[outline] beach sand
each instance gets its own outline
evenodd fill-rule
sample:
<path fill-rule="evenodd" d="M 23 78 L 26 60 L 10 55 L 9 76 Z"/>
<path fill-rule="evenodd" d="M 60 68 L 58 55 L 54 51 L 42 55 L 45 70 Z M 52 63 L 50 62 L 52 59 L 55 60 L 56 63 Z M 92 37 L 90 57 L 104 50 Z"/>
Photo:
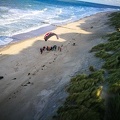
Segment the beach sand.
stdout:
<path fill-rule="evenodd" d="M 57 33 L 59 37 L 58 41 L 55 36 L 50 38 L 46 43 L 44 40 L 44 34 L 37 37 L 28 39 L 8 46 L 0 50 L 0 76 L 4 76 L 4 78 L 0 80 L 0 119 L 3 120 L 50 120 L 52 115 L 53 115 L 57 109 L 64 101 L 67 95 L 65 91 L 66 86 L 69 84 L 70 78 L 78 73 L 89 73 L 89 66 L 93 66 L 98 70 L 104 62 L 99 59 L 94 57 L 94 53 L 90 53 L 91 48 L 96 45 L 107 41 L 104 38 L 105 35 L 114 31 L 114 28 L 109 26 L 107 23 L 110 12 L 100 13 L 90 16 L 84 18 L 78 21 L 61 26 L 51 31 Z M 62 46 L 62 51 L 44 51 L 42 55 L 40 52 L 40 48 L 44 46 L 54 46 L 52 45 Z M 72 44 L 75 43 L 75 46 Z"/>

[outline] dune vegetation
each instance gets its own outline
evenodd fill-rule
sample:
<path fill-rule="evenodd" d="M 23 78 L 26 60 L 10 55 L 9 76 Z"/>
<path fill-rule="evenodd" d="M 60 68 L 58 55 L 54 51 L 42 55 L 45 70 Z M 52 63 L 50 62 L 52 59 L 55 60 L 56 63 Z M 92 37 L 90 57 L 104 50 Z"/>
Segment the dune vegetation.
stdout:
<path fill-rule="evenodd" d="M 104 63 L 100 70 L 95 70 L 93 66 L 90 66 L 89 69 L 92 73 L 88 75 L 84 74 L 80 74 L 72 78 L 69 85 L 67 89 L 67 91 L 69 94 L 63 106 L 58 109 L 57 114 L 52 117 L 56 120 L 120 120 L 120 18 L 120 12 L 116 12 L 114 13 L 113 13 L 109 16 L 110 20 L 109 24 L 113 26 L 115 26 L 116 32 L 113 33 L 106 36 L 108 40 L 106 43 L 102 43 L 96 46 L 91 49 L 91 52 L 94 52 L 96 57 L 100 57 L 99 58 L 104 60 Z M 101 96 L 103 91 L 105 85 L 107 89 L 105 92 L 106 96 L 105 97 Z"/>

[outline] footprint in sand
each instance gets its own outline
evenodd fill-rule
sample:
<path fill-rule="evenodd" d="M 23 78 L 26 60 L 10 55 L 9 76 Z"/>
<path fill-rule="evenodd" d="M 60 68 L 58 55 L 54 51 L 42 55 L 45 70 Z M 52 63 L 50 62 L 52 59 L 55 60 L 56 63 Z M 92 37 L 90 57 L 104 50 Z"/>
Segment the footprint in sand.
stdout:
<path fill-rule="evenodd" d="M 72 46 L 76 46 L 76 43 L 72 43 Z"/>
<path fill-rule="evenodd" d="M 45 67 L 45 65 L 44 65 L 41 67 Z"/>
<path fill-rule="evenodd" d="M 18 71 L 18 67 L 17 67 L 13 69 L 15 70 L 13 71 L 17 72 Z"/>
<path fill-rule="evenodd" d="M 45 65 L 40 66 L 43 68 L 41 70 L 45 70 L 43 69 L 45 66 Z"/>
<path fill-rule="evenodd" d="M 14 98 L 18 97 L 16 96 L 19 91 L 18 90 L 12 94 L 11 97 L 8 98 L 9 100 L 13 98 Z"/>
<path fill-rule="evenodd" d="M 29 83 L 29 85 L 33 85 L 33 82 L 28 81 L 27 83 L 20 85 L 23 86 L 27 86 Z"/>
<path fill-rule="evenodd" d="M 37 71 L 38 73 L 40 69 L 37 69 L 35 66 L 35 71 L 34 69 L 33 73 L 31 73 L 33 76 L 36 75 Z"/>
<path fill-rule="evenodd" d="M 27 74 L 30 75 L 30 73 Z"/>
<path fill-rule="evenodd" d="M 58 58 L 56 57 L 53 59 L 56 60 Z"/>
<path fill-rule="evenodd" d="M 11 79 L 14 80 L 16 80 L 16 78 Z"/>
<path fill-rule="evenodd" d="M 34 76 L 35 74 L 36 73 L 31 74 Z"/>
<path fill-rule="evenodd" d="M 1 76 L 0 75 L 0 79 L 3 79 L 5 77 Z"/>

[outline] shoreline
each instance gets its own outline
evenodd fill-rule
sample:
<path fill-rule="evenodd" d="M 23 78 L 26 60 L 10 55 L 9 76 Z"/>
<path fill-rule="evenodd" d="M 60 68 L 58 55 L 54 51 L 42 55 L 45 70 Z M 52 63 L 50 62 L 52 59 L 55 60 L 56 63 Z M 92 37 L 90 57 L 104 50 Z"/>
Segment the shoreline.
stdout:
<path fill-rule="evenodd" d="M 0 80 L 0 87 L 1 85 L 0 92 L 1 97 L 0 100 L 0 107 L 1 105 L 0 114 L 2 120 L 7 120 L 9 117 L 9 120 L 19 120 L 23 119 L 30 120 L 42 118 L 41 120 L 46 120 L 53 115 L 52 110 L 56 111 L 59 106 L 63 101 L 62 90 L 69 82 L 71 77 L 78 73 L 78 72 L 83 73 L 83 72 L 88 73 L 88 69 L 90 65 L 96 66 L 96 68 L 100 68 L 103 61 L 95 58 L 93 53 L 89 53 L 89 50 L 94 46 L 100 43 L 106 41 L 102 37 L 109 33 L 113 32 L 114 28 L 105 23 L 108 21 L 108 15 L 112 12 L 101 12 L 103 13 L 98 13 L 94 15 L 89 16 L 72 23 L 66 24 L 62 27 L 58 27 L 51 31 L 58 33 L 60 40 L 56 40 L 53 36 L 49 41 L 45 42 L 43 39 L 43 35 L 16 43 L 0 51 L 1 56 L 0 57 L 0 72 L 4 77 L 4 79 Z M 62 51 L 55 51 L 45 52 L 41 55 L 39 51 L 39 47 L 50 45 L 50 46 L 55 44 L 58 45 L 63 45 Z M 60 96 L 58 97 L 56 92 L 60 93 Z M 76 46 L 71 45 L 76 42 Z"/>
<path fill-rule="evenodd" d="M 91 15 L 86 16 L 81 18 L 80 19 L 69 22 L 58 24 L 51 24 L 47 26 L 36 29 L 31 31 L 15 35 L 14 35 L 9 38 L 12 38 L 14 40 L 9 43 L 4 45 L 0 45 L 0 51 L 7 47 L 12 45 L 15 44 L 16 44 L 23 41 L 33 38 L 40 36 L 46 33 L 47 32 L 54 30 L 58 27 L 61 27 L 68 24 L 79 21 L 80 20 L 94 15 L 104 13 L 111 13 L 119 10 L 114 10 L 110 11 L 106 11 L 95 13 Z"/>
<path fill-rule="evenodd" d="M 10 46 L 15 45 L 13 44 L 18 44 L 19 43 L 27 40 L 33 38 L 35 38 L 44 34 L 49 31 L 54 30 L 56 27 L 52 25 L 48 25 L 50 26 L 43 27 L 32 31 L 26 33 L 22 33 L 20 34 L 14 35 L 11 37 L 13 40 L 13 41 L 5 45 L 0 45 L 0 51 L 9 47 Z"/>

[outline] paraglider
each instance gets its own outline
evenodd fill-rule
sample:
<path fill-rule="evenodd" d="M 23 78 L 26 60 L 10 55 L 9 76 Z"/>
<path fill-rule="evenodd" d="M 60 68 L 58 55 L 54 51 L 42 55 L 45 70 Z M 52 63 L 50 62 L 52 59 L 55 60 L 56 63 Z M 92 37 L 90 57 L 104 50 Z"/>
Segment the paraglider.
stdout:
<path fill-rule="evenodd" d="M 52 32 L 49 32 L 45 34 L 44 39 L 46 41 L 51 37 L 55 35 L 57 38 L 58 39 L 59 39 L 58 35 Z"/>

